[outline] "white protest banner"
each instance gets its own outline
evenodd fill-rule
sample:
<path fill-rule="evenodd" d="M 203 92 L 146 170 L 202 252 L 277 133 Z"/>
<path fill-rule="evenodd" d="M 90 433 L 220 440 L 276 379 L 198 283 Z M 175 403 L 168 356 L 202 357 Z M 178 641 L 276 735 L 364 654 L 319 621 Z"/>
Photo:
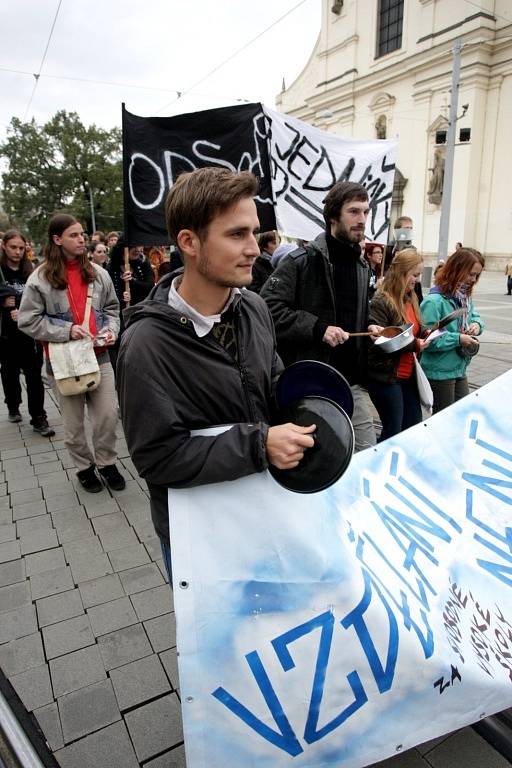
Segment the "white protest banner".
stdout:
<path fill-rule="evenodd" d="M 188 768 L 286 768 L 357 767 L 367 765 L 512 705 L 512 418 L 502 404 L 508 401 L 512 385 L 512 371 L 419 426 L 355 456 L 346 474 L 331 489 L 311 496 L 289 493 L 265 473 L 228 483 L 169 492 L 169 500 L 180 682 Z"/>
<path fill-rule="evenodd" d="M 338 181 L 351 181 L 360 183 L 365 186 L 369 197 L 370 209 L 365 236 L 367 240 L 385 244 L 387 240 L 395 166 L 397 140 L 358 140 L 323 131 L 297 119 L 264 107 L 265 113 L 271 121 L 270 156 L 273 195 L 276 205 L 276 217 L 279 230 L 291 237 L 312 239 L 325 228 L 322 214 L 323 206 L 322 202 L 330 188 Z"/>

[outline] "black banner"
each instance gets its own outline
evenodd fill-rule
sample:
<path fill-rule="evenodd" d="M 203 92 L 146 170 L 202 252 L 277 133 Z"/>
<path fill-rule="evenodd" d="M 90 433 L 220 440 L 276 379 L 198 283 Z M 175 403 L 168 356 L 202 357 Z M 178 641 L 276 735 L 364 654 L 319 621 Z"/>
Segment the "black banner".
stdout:
<path fill-rule="evenodd" d="M 167 192 L 181 173 L 205 166 L 218 166 L 230 168 L 234 171 L 251 170 L 260 180 L 260 191 L 256 201 L 262 231 L 276 229 L 276 221 L 273 207 L 268 144 L 268 122 L 260 103 L 255 103 L 169 117 L 139 117 L 126 111 L 123 104 L 123 160 L 125 235 L 128 245 L 161 245 L 169 242 L 164 219 L 164 205 Z"/>

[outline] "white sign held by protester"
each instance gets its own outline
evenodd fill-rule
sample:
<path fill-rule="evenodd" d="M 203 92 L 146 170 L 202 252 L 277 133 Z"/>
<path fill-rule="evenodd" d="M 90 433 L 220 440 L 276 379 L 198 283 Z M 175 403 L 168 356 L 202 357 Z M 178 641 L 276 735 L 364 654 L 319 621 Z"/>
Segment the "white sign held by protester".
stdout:
<path fill-rule="evenodd" d="M 365 236 L 367 240 L 384 244 L 387 240 L 398 140 L 358 140 L 323 131 L 300 120 L 264 107 L 264 112 L 271 121 L 270 160 L 278 229 L 291 237 L 312 239 L 325 228 L 322 212 L 324 199 L 327 193 L 337 181 L 351 181 L 363 184 L 368 192 L 370 209 Z"/>
<path fill-rule="evenodd" d="M 332 488 L 314 495 L 293 494 L 278 486 L 267 472 L 232 482 L 169 492 L 170 521 L 180 683 L 188 768 L 325 768 L 329 766 L 360 768 L 511 706 L 512 695 L 512 418 L 503 407 L 512 388 L 511 371 L 424 423 L 355 456 L 346 474 Z"/>

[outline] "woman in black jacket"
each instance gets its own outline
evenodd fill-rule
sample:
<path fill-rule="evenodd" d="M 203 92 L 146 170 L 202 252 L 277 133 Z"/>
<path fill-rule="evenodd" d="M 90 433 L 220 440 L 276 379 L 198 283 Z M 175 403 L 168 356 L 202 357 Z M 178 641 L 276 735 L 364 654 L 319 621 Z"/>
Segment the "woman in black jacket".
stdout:
<path fill-rule="evenodd" d="M 149 262 L 144 258 L 142 246 L 128 247 L 129 269 L 125 270 L 124 256 L 125 242 L 122 234 L 111 251 L 108 270 L 113 282 L 116 293 L 120 302 L 121 310 L 125 308 L 127 304 L 134 305 L 146 298 L 154 284 L 153 271 Z M 126 291 L 125 281 L 129 282 L 129 298 Z"/>
<path fill-rule="evenodd" d="M 124 255 L 125 245 L 124 237 L 122 233 L 110 252 L 110 260 L 108 268 L 120 305 L 121 310 L 120 321 L 120 332 L 115 344 L 109 348 L 110 359 L 115 372 L 121 337 L 124 330 L 123 314 L 122 310 L 130 305 L 134 305 L 145 299 L 150 292 L 154 285 L 154 277 L 152 268 L 149 262 L 144 258 L 142 246 L 128 247 L 129 269 L 125 269 Z M 126 290 L 126 281 L 129 285 L 129 290 Z"/>
<path fill-rule="evenodd" d="M 43 357 L 41 345 L 20 331 L 17 324 L 18 312 L 25 284 L 33 269 L 32 265 L 26 254 L 26 238 L 15 229 L 9 229 L 3 237 L 0 253 L 0 279 L 1 332 L 0 345 L 1 379 L 10 422 L 17 423 L 23 421 L 19 410 L 22 400 L 22 392 L 20 377 L 22 370 L 25 377 L 29 413 L 34 431 L 51 438 L 56 432 L 48 425 L 47 416 L 44 407 L 44 387 L 41 376 Z"/>
<path fill-rule="evenodd" d="M 370 305 L 370 323 L 382 326 L 397 326 L 411 322 L 414 338 L 408 346 L 398 352 L 389 354 L 380 350 L 378 343 L 370 345 L 368 356 L 368 391 L 381 419 L 382 429 L 380 442 L 420 422 L 422 418 L 421 404 L 416 379 L 414 353 L 421 351 L 425 343 L 420 337 L 423 333 L 420 310 L 414 284 L 419 280 L 423 265 L 422 258 L 415 249 L 405 249 L 396 253 L 388 270 Z"/>

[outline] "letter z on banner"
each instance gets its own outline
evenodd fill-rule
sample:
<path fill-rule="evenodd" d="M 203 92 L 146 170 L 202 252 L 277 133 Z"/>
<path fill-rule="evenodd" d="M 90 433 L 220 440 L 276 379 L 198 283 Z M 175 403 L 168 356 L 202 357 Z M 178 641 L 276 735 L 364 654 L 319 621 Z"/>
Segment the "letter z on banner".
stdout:
<path fill-rule="evenodd" d="M 270 148 L 273 193 L 276 206 L 276 217 L 279 230 L 291 237 L 313 239 L 324 227 L 322 202 L 330 188 L 338 181 L 351 181 L 361 183 L 367 190 L 371 207 L 365 235 L 368 240 L 385 244 L 387 240 L 395 166 L 397 140 L 359 140 L 325 132 L 299 120 L 264 107 L 265 113 L 271 121 L 271 133 Z"/>
<path fill-rule="evenodd" d="M 365 766 L 511 706 L 512 695 L 512 418 L 502 407 L 512 388 L 512 371 L 441 413 L 372 449 L 357 454 L 345 475 L 331 489 L 309 496 L 290 493 L 276 484 L 267 472 L 223 484 L 169 492 L 170 522 L 181 696 L 188 768 L 316 768 Z"/>

